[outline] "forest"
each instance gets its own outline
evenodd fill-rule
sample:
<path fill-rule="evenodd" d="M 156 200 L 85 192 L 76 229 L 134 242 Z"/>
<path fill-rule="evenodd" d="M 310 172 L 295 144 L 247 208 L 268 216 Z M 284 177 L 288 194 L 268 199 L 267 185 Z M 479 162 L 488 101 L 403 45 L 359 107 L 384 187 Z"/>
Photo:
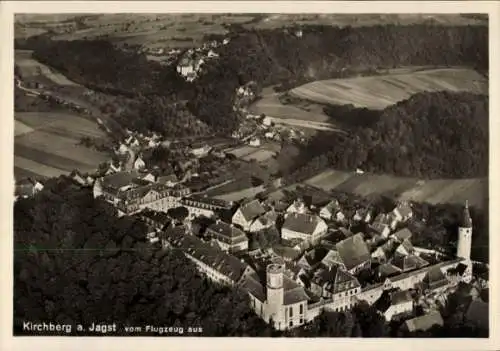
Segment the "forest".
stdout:
<path fill-rule="evenodd" d="M 202 327 L 204 336 L 249 336 L 270 333 L 270 328 L 256 316 L 250 308 L 247 295 L 241 292 L 213 284 L 199 275 L 192 263 L 177 251 L 165 251 L 146 242 L 146 229 L 143 223 L 132 217 L 117 218 L 114 207 L 99 199 L 95 200 L 90 192 L 75 185 L 67 177 L 49 179 L 43 191 L 32 198 L 19 200 L 14 207 L 14 335 L 23 335 L 22 322 L 26 320 L 89 325 L 93 322 L 111 323 L 115 322 L 127 325 L 141 324 Z"/>
<path fill-rule="evenodd" d="M 343 77 L 369 72 L 378 69 L 413 65 L 468 66 L 484 71 L 488 70 L 488 28 L 484 26 L 441 26 L 419 25 L 398 26 L 394 25 L 364 27 L 304 26 L 302 39 L 280 28 L 263 30 L 245 30 L 229 27 L 231 40 L 228 44 L 217 49 L 220 59 L 205 63 L 203 74 L 192 83 L 185 83 L 175 71 L 175 64 L 167 66 L 147 60 L 145 55 L 116 48 L 109 41 L 52 41 L 45 35 L 22 41 L 16 40 L 16 48 L 32 48 L 36 59 L 61 71 L 71 79 L 92 89 L 113 94 L 123 94 L 135 99 L 138 95 L 157 95 L 166 96 L 173 100 L 187 100 L 190 112 L 213 129 L 223 132 L 229 132 L 237 126 L 239 119 L 238 112 L 233 110 L 234 93 L 237 87 L 252 80 L 263 86 L 284 84 L 290 88 L 294 82 Z M 121 121 L 136 125 L 134 118 L 125 118 Z"/>
<path fill-rule="evenodd" d="M 350 171 L 360 168 L 365 171 L 376 173 L 383 173 L 422 178 L 456 178 L 487 177 L 489 168 L 489 139 L 488 96 L 468 93 L 437 92 L 417 94 L 408 99 L 388 107 L 382 111 L 375 124 L 370 127 L 363 127 L 363 121 L 347 135 L 336 133 L 320 133 L 304 148 L 297 160 L 296 170 L 285 179 L 290 183 L 301 181 L 316 174 L 326 167 Z"/>

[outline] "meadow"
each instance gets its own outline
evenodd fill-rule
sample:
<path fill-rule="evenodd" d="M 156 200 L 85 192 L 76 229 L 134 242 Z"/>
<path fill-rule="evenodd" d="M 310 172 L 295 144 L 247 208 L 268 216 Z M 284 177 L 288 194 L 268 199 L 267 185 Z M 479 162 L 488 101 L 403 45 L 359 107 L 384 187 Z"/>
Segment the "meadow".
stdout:
<path fill-rule="evenodd" d="M 377 110 L 381 110 L 400 101 L 405 100 L 415 94 L 423 92 L 449 91 L 454 92 L 469 92 L 479 94 L 488 94 L 488 79 L 473 70 L 462 68 L 446 68 L 442 69 L 419 70 L 409 73 L 400 73 L 363 77 L 317 81 L 292 89 L 289 93 L 294 97 L 322 104 L 344 105 L 351 104 L 356 107 Z"/>
<path fill-rule="evenodd" d="M 484 178 L 466 179 L 444 179 L 422 180 L 414 178 L 398 177 L 387 175 L 365 174 L 357 174 L 353 172 L 348 172 L 333 170 L 327 170 L 305 181 L 306 184 L 328 191 L 333 190 L 354 193 L 361 196 L 378 195 L 382 195 L 401 200 L 407 200 L 419 202 L 427 202 L 431 204 L 442 204 L 446 203 L 457 204 L 463 204 L 467 199 L 472 206 L 484 208 L 488 199 L 488 180 Z"/>
<path fill-rule="evenodd" d="M 18 66 L 20 73 L 24 80 L 28 80 L 36 78 L 41 78 L 56 85 L 61 86 L 77 86 L 79 85 L 71 81 L 62 74 L 57 72 L 45 65 L 39 62 L 32 58 L 32 51 L 28 50 L 15 50 L 15 64 Z"/>
<path fill-rule="evenodd" d="M 22 177 L 23 173 L 40 175 L 46 177 L 51 177 L 69 173 L 75 169 L 85 172 L 90 172 L 96 169 L 99 163 L 107 160 L 109 156 L 104 153 L 87 148 L 79 144 L 82 137 L 88 137 L 96 139 L 105 138 L 105 133 L 99 129 L 96 123 L 74 114 L 68 113 L 28 112 L 16 113 L 14 150 L 15 158 L 14 164 L 16 177 Z"/>

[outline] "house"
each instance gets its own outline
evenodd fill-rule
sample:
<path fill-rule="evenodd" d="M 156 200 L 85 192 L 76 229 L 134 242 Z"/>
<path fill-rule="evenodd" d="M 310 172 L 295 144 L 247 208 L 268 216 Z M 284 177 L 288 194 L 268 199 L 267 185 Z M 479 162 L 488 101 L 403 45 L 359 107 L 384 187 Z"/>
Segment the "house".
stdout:
<path fill-rule="evenodd" d="M 30 178 L 26 178 L 16 182 L 15 189 L 15 198 L 26 198 L 30 197 L 34 195 L 43 189 L 43 184 L 40 182 L 34 179 Z"/>
<path fill-rule="evenodd" d="M 289 240 L 298 239 L 312 243 L 317 242 L 328 231 L 328 227 L 324 220 L 319 217 L 320 216 L 301 213 L 289 213 L 285 216 L 285 220 L 282 227 L 282 238 Z"/>
<path fill-rule="evenodd" d="M 392 212 L 394 215 L 397 221 L 401 222 L 405 222 L 409 220 L 413 215 L 413 211 L 410 203 L 406 201 L 402 201 L 404 202 L 401 202 L 396 206 Z"/>
<path fill-rule="evenodd" d="M 217 242 L 222 249 L 231 253 L 235 253 L 248 250 L 248 238 L 244 232 L 233 225 L 218 220 L 215 224 L 212 225 L 207 228 L 206 235 Z"/>
<path fill-rule="evenodd" d="M 372 219 L 372 210 L 368 208 L 362 208 L 356 210 L 354 215 L 353 218 L 354 221 L 361 222 L 369 223 Z"/>
<path fill-rule="evenodd" d="M 403 328 L 411 333 L 418 331 L 426 331 L 430 329 L 434 326 L 443 326 L 444 322 L 441 315 L 439 311 L 435 310 L 424 315 L 414 318 L 408 320 L 403 324 Z"/>
<path fill-rule="evenodd" d="M 143 169 L 147 166 L 146 165 L 144 161 L 141 156 L 138 156 L 134 162 L 133 168 L 138 170 Z"/>
<path fill-rule="evenodd" d="M 267 212 L 258 200 L 255 199 L 244 203 L 237 209 L 232 218 L 232 224 L 238 225 L 246 231 L 250 231 L 250 227 L 254 220 L 262 215 Z"/>
<path fill-rule="evenodd" d="M 129 152 L 129 150 L 127 146 L 125 144 L 121 143 L 117 151 L 120 154 L 125 154 Z"/>
<path fill-rule="evenodd" d="M 261 145 L 261 142 L 259 138 L 255 137 L 250 139 L 249 144 L 251 146 L 257 147 Z"/>
<path fill-rule="evenodd" d="M 411 231 L 407 228 L 400 229 L 402 230 L 397 231 L 390 236 L 392 239 L 396 241 L 401 243 L 406 240 L 410 240 L 412 236 L 412 235 Z"/>
<path fill-rule="evenodd" d="M 77 170 L 73 170 L 70 175 L 70 179 L 71 178 L 77 183 L 82 186 L 87 186 L 87 181 L 85 177 Z"/>
<path fill-rule="evenodd" d="M 345 220 L 345 216 L 341 211 L 340 205 L 338 201 L 337 200 L 333 200 L 328 203 L 328 204 L 321 208 L 319 215 L 323 218 L 328 220 L 332 220 L 332 219 L 336 221 L 341 222 Z"/>
<path fill-rule="evenodd" d="M 383 263 L 389 260 L 393 255 L 397 247 L 397 243 L 396 242 L 392 240 L 388 240 L 383 244 L 375 249 L 371 254 L 371 257 L 375 263 L 376 262 Z"/>
<path fill-rule="evenodd" d="M 205 143 L 196 143 L 191 146 L 191 154 L 196 157 L 200 158 L 208 155 L 212 148 L 212 147 Z"/>
<path fill-rule="evenodd" d="M 376 284 L 368 285 L 361 289 L 361 291 L 356 297 L 358 301 L 364 301 L 368 303 L 370 305 L 374 304 L 381 296 L 384 291 L 383 289 L 383 285 L 382 283 L 378 283 Z"/>
<path fill-rule="evenodd" d="M 182 58 L 184 59 L 181 59 L 177 66 L 177 72 L 181 75 L 185 77 L 189 77 L 195 73 L 195 68 L 193 62 L 193 61 L 186 57 Z"/>
<path fill-rule="evenodd" d="M 334 265 L 328 268 L 320 268 L 315 271 L 311 279 L 311 292 L 317 296 L 321 297 L 324 299 L 331 299 L 332 303 L 328 307 L 329 310 L 333 310 L 339 312 L 349 310 L 356 304 L 356 300 L 355 296 L 361 291 L 361 287 L 357 279 L 339 266 Z"/>
<path fill-rule="evenodd" d="M 414 248 L 409 239 L 405 239 L 400 245 L 398 245 L 396 249 L 396 253 L 401 254 L 399 255 L 407 256 L 414 253 L 415 252 Z"/>
<path fill-rule="evenodd" d="M 271 126 L 272 124 L 272 119 L 270 117 L 266 116 L 262 119 L 262 124 L 265 126 Z"/>
<path fill-rule="evenodd" d="M 278 217 L 278 214 L 273 210 L 269 211 L 255 219 L 252 223 L 249 228 L 249 231 L 253 233 L 258 232 L 262 230 L 267 229 L 276 225 L 276 221 Z"/>
<path fill-rule="evenodd" d="M 339 253 L 335 250 L 328 250 L 327 254 L 322 258 L 321 262 L 325 267 L 330 268 L 334 266 L 338 266 L 345 270 L 345 265 L 341 258 Z"/>
<path fill-rule="evenodd" d="M 384 291 L 380 297 L 375 303 L 375 306 L 381 315 L 383 315 L 387 322 L 391 321 L 395 317 L 399 315 L 410 313 L 413 311 L 413 300 L 409 290 L 397 290 L 395 291 Z"/>
<path fill-rule="evenodd" d="M 216 211 L 226 210 L 226 211 L 231 209 L 233 203 L 222 200 L 199 195 L 191 195 L 188 197 L 183 198 L 180 202 L 180 204 L 188 209 L 191 218 L 200 216 L 204 216 L 210 218 L 215 216 Z"/>
<path fill-rule="evenodd" d="M 387 238 L 389 235 L 391 231 L 391 229 L 389 225 L 387 224 L 378 222 L 374 222 L 370 227 L 374 232 L 380 235 L 384 238 Z"/>
<path fill-rule="evenodd" d="M 136 170 L 133 171 L 119 172 L 96 179 L 93 186 L 93 191 L 94 197 L 98 197 L 102 196 L 104 200 L 112 204 L 119 210 L 119 214 L 133 214 L 147 208 L 154 210 L 166 212 L 168 209 L 179 206 L 181 198 L 189 194 L 191 191 L 183 186 L 168 187 L 162 184 L 152 183 L 140 178 L 141 174 Z"/>
<path fill-rule="evenodd" d="M 239 286 L 245 279 L 245 277 L 253 272 L 252 268 L 235 257 L 223 251 L 215 245 L 206 242 L 193 235 L 188 234 L 185 227 L 184 226 L 174 227 L 161 233 L 161 241 L 164 247 L 182 250 L 185 256 L 195 264 L 199 272 L 203 274 L 208 278 L 217 283 L 230 286 Z"/>
<path fill-rule="evenodd" d="M 308 303 L 309 297 L 303 287 L 285 274 L 285 265 L 281 263 L 273 263 L 266 266 L 266 277 L 261 277 L 256 273 L 249 274 L 241 286 L 243 290 L 248 292 L 251 306 L 257 315 L 267 322 L 272 323 L 275 329 L 284 330 L 300 326 L 307 322 Z"/>
<path fill-rule="evenodd" d="M 336 248 L 346 268 L 349 273 L 354 274 L 366 268 L 370 267 L 371 261 L 371 256 L 368 248 L 365 242 L 361 233 L 357 234 L 345 239 L 340 242 L 336 244 Z"/>
<path fill-rule="evenodd" d="M 295 200 L 286 210 L 287 213 L 296 213 L 305 214 L 308 210 L 308 209 L 303 199 L 301 198 Z"/>
<path fill-rule="evenodd" d="M 391 264 L 396 267 L 402 272 L 407 272 L 412 270 L 421 268 L 428 265 L 428 262 L 421 258 L 415 255 L 402 255 L 396 252 L 394 256 L 390 261 Z"/>
<path fill-rule="evenodd" d="M 449 286 L 449 282 L 445 275 L 439 267 L 431 267 L 427 272 L 423 280 L 423 285 L 424 291 L 427 291 L 429 293 L 439 293 L 445 290 Z"/>

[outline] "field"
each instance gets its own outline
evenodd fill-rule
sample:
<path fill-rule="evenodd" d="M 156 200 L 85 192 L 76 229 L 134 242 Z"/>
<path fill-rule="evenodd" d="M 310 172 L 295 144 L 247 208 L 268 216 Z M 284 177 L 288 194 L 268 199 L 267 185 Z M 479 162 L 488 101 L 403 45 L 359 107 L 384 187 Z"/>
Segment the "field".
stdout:
<path fill-rule="evenodd" d="M 483 178 L 471 179 L 420 180 L 413 178 L 397 177 L 386 175 L 364 174 L 356 174 L 352 172 L 347 172 L 332 170 L 327 170 L 307 180 L 305 183 L 328 191 L 333 190 L 353 193 L 363 196 L 375 194 L 385 195 L 394 198 L 404 200 L 409 200 L 419 202 L 427 202 L 432 204 L 449 203 L 464 203 L 467 199 L 471 205 L 483 208 L 488 198 L 488 180 Z"/>
<path fill-rule="evenodd" d="M 487 20 L 467 17 L 457 14 L 354 14 L 297 14 L 291 15 L 276 14 L 268 16 L 252 27 L 267 29 L 285 26 L 293 23 L 300 25 L 314 24 L 319 25 L 335 25 L 341 27 L 350 26 L 352 27 L 391 24 L 396 24 L 405 25 L 421 23 L 440 25 L 468 25 L 487 24 Z"/>
<path fill-rule="evenodd" d="M 94 122 L 70 113 L 25 112 L 16 114 L 14 155 L 15 159 L 14 163 L 16 177 L 22 177 L 26 174 L 34 174 L 46 177 L 51 177 L 69 173 L 75 168 L 83 172 L 89 172 L 95 170 L 98 164 L 110 158 L 106 154 L 78 145 L 82 137 L 105 138 L 105 133 L 99 129 Z"/>
<path fill-rule="evenodd" d="M 488 93 L 488 80 L 473 70 L 461 68 L 449 68 L 445 69 L 438 69 L 374 76 L 343 79 L 334 79 L 309 83 L 291 90 L 290 94 L 296 97 L 322 104 L 335 104 L 340 105 L 351 104 L 357 107 L 364 107 L 376 110 L 380 110 L 406 99 L 415 94 L 421 92 L 450 91 L 456 92 L 463 91 L 478 93 Z"/>
<path fill-rule="evenodd" d="M 21 75 L 25 79 L 43 77 L 47 79 L 51 82 L 57 85 L 62 86 L 77 86 L 76 83 L 71 81 L 61 74 L 44 65 L 37 61 L 32 58 L 32 52 L 28 50 L 15 50 L 15 63 L 19 68 Z"/>

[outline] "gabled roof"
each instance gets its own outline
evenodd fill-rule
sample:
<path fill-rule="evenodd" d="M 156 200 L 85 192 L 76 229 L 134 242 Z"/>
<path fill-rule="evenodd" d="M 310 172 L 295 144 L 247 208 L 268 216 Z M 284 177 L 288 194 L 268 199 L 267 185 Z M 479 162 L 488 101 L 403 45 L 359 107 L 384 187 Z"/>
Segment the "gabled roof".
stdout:
<path fill-rule="evenodd" d="M 386 264 L 381 264 L 377 269 L 378 274 L 382 277 L 384 278 L 387 277 L 397 274 L 401 272 L 401 269 L 389 263 L 384 263 Z"/>
<path fill-rule="evenodd" d="M 236 227 L 230 224 L 220 221 L 217 223 L 210 225 L 207 230 L 214 232 L 226 238 L 230 241 L 234 243 L 236 241 L 244 241 L 248 240 L 248 239 L 244 232 Z"/>
<path fill-rule="evenodd" d="M 391 264 L 398 268 L 399 269 L 404 272 L 412 270 L 418 268 L 418 261 L 414 258 L 417 256 L 409 255 L 407 256 L 399 254 L 396 254 L 392 260 L 391 259 Z"/>
<path fill-rule="evenodd" d="M 411 239 L 412 235 L 411 231 L 407 228 L 404 228 L 398 231 L 391 235 L 397 240 L 397 241 L 402 242 L 407 239 Z"/>
<path fill-rule="evenodd" d="M 278 216 L 276 212 L 274 211 L 269 211 L 264 214 L 258 217 L 255 221 L 257 221 L 264 226 L 267 226 L 275 224 L 276 221 Z"/>
<path fill-rule="evenodd" d="M 444 322 L 441 315 L 438 311 L 431 311 L 430 313 L 411 319 L 406 321 L 405 324 L 408 330 L 408 331 L 412 332 L 420 330 L 421 331 L 425 331 L 429 329 L 435 325 L 442 326 Z"/>
<path fill-rule="evenodd" d="M 193 257 L 226 276 L 235 282 L 239 281 L 248 266 L 235 257 L 226 253 L 219 248 L 203 241 L 197 237 L 193 235 L 186 234 L 184 230 L 180 227 L 175 227 L 162 233 L 161 237 L 169 242 L 173 246 L 180 249 L 185 253 Z"/>
<path fill-rule="evenodd" d="M 378 301 L 376 301 L 375 306 L 378 310 L 382 312 L 386 312 L 391 306 L 395 306 L 406 303 L 412 300 L 412 296 L 408 290 L 403 291 L 399 290 L 391 292 L 389 291 L 384 291 Z"/>
<path fill-rule="evenodd" d="M 327 210 L 331 213 L 333 213 L 338 210 L 340 210 L 340 205 L 338 201 L 339 200 L 333 199 L 324 206 L 323 207 L 322 209 L 326 209 Z"/>
<path fill-rule="evenodd" d="M 395 209 L 396 210 L 400 213 L 402 217 L 407 217 L 412 214 L 412 209 L 409 203 L 405 201 L 404 201 L 400 203 L 399 203 Z"/>
<path fill-rule="evenodd" d="M 240 206 L 238 210 L 239 210 L 247 222 L 251 221 L 258 217 L 266 212 L 266 211 L 259 201 L 255 199 L 245 203 Z"/>
<path fill-rule="evenodd" d="M 327 266 L 330 266 L 334 264 L 343 265 L 345 265 L 344 264 L 337 250 L 329 250 L 325 257 L 320 261 Z"/>
<path fill-rule="evenodd" d="M 361 233 L 358 233 L 336 244 L 337 250 L 348 271 L 355 267 L 369 260 L 370 260 L 371 256 L 368 248 L 365 242 Z"/>
<path fill-rule="evenodd" d="M 448 284 L 448 281 L 439 267 L 435 266 L 430 268 L 427 272 L 426 276 L 424 278 L 424 282 L 428 287 L 430 289 L 436 289 Z"/>
<path fill-rule="evenodd" d="M 116 190 L 124 186 L 131 184 L 133 180 L 139 176 L 139 172 L 135 171 L 116 172 L 118 173 L 111 174 L 102 178 L 102 186 L 111 188 Z"/>
<path fill-rule="evenodd" d="M 320 217 L 316 215 L 297 213 L 291 213 L 285 216 L 285 220 L 282 227 L 283 230 L 288 230 L 308 235 L 312 235 L 316 229 L 319 224 L 323 222 L 323 221 Z"/>

